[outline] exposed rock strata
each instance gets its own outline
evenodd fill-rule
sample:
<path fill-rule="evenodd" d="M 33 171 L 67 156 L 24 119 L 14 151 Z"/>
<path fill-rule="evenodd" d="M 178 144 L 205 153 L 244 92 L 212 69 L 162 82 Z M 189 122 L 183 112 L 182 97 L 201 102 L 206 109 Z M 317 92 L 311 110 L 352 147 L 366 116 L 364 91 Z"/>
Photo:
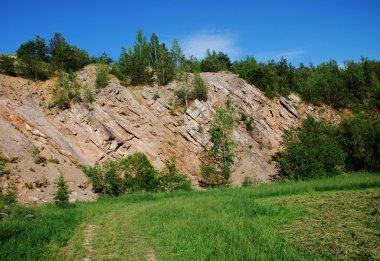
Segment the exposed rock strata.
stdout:
<path fill-rule="evenodd" d="M 48 201 L 52 199 L 53 184 L 41 192 L 22 188 L 24 183 L 46 176 L 51 184 L 58 175 L 58 170 L 64 171 L 73 192 L 71 196 L 72 200 L 86 200 L 94 197 L 86 180 L 78 166 L 89 165 L 112 158 L 122 157 L 140 151 L 146 153 L 155 167 L 162 168 L 166 159 L 175 155 L 179 168 L 197 185 L 200 161 L 199 156 L 203 146 L 210 143 L 208 131 L 217 107 L 223 104 L 227 97 L 231 97 L 235 107 L 237 119 L 242 112 L 253 118 L 254 130 L 248 133 L 244 123 L 237 123 L 233 132 L 237 157 L 233 167 L 232 184 L 239 185 L 246 175 L 258 182 L 270 181 L 277 173 L 276 168 L 268 159 L 280 149 L 283 131 L 293 125 L 297 125 L 309 113 L 319 116 L 324 113 L 332 121 L 340 121 L 339 116 L 326 107 L 320 108 L 302 104 L 297 96 L 292 95 L 287 98 L 268 100 L 259 89 L 230 73 L 202 73 L 201 76 L 209 87 L 209 99 L 205 101 L 196 100 L 189 103 L 187 110 L 177 105 L 174 92 L 177 88 L 176 81 L 161 87 L 124 87 L 115 79 L 105 88 L 96 95 L 95 101 L 90 107 L 83 103 L 74 104 L 68 109 L 61 111 L 51 111 L 45 108 L 51 101 L 51 91 L 55 79 L 36 83 L 23 79 L 0 75 L 0 153 L 8 157 L 18 159 L 18 163 L 8 165 L 18 177 L 18 185 L 22 192 L 20 196 L 22 201 Z M 96 67 L 90 65 L 77 74 L 78 81 L 94 90 Z M 58 159 L 60 164 L 49 163 L 44 167 L 34 164 L 32 158 L 32 145 L 39 147 L 47 158 Z M 154 99 L 154 92 L 160 93 L 160 98 Z"/>

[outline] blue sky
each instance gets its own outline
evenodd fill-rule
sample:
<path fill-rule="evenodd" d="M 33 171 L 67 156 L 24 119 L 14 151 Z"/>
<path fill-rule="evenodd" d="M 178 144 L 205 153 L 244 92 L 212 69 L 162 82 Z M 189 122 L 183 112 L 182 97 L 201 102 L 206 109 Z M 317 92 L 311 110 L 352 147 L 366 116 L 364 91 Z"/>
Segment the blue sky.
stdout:
<path fill-rule="evenodd" d="M 127 1 L 111 0 L 107 1 L 93 0 L 67 0 L 63 1 L 49 0 L 1 0 L 0 33 L 0 53 L 14 53 L 22 42 L 33 38 L 37 34 L 48 39 L 56 32 L 61 32 L 68 42 L 86 50 L 91 54 L 98 55 L 105 51 L 113 58 L 118 58 L 121 48 L 133 45 L 137 29 L 141 28 L 149 39 L 152 32 L 158 34 L 160 40 L 170 44 L 174 37 L 178 39 L 186 55 L 194 54 L 201 59 L 207 48 L 225 51 L 233 60 L 244 58 L 248 55 L 253 56 L 260 61 L 271 59 L 278 59 L 283 56 L 295 64 L 311 62 L 315 64 L 332 58 L 341 63 L 345 60 L 352 59 L 357 60 L 364 56 L 374 59 L 380 60 L 380 0 L 261 0 L 231 1 L 219 0 L 165 1 L 153 0 Z"/>

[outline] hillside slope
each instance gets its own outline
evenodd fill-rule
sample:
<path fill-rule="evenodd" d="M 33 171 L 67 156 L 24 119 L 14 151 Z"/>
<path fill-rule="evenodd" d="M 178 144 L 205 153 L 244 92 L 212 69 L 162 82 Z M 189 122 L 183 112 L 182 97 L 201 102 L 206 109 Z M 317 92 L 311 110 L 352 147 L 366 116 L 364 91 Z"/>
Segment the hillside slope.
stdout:
<path fill-rule="evenodd" d="M 236 124 L 233 133 L 237 156 L 233 165 L 232 184 L 239 185 L 247 175 L 259 183 L 269 181 L 275 177 L 277 172 L 276 168 L 269 160 L 280 148 L 283 131 L 293 125 L 297 125 L 310 113 L 318 118 L 322 117 L 333 122 L 341 121 L 339 115 L 327 107 L 317 107 L 304 104 L 293 94 L 289 97 L 272 100 L 267 99 L 260 90 L 231 73 L 202 73 L 201 77 L 209 87 L 209 99 L 205 101 L 191 101 L 187 110 L 177 104 L 175 94 L 180 85 L 175 81 L 166 86 L 154 87 L 146 86 L 125 88 L 117 79 L 112 78 L 109 84 L 96 95 L 95 100 L 90 107 L 83 103 L 77 103 L 63 111 L 46 109 L 52 100 L 51 92 L 57 79 L 53 79 L 43 82 L 34 82 L 24 79 L 0 75 L 0 155 L 17 160 L 16 163 L 7 166 L 15 175 L 8 178 L 3 177 L 5 183 L 10 179 L 16 182 L 20 192 L 20 200 L 24 202 L 52 200 L 53 182 L 60 170 L 64 173 L 72 191 L 70 196 L 72 200 L 90 200 L 94 198 L 91 188 L 79 167 L 105 161 L 110 158 L 122 157 L 138 151 L 146 154 L 156 168 L 162 168 L 166 159 L 175 155 L 179 167 L 197 186 L 199 177 L 200 153 L 204 145 L 210 142 L 208 131 L 217 107 L 223 105 L 227 97 L 231 97 L 235 107 L 237 119 L 243 112 L 254 119 L 254 128 L 252 132 L 247 131 L 244 123 Z M 80 83 L 94 90 L 97 67 L 91 64 L 76 74 Z M 48 162 L 46 166 L 36 165 L 33 160 L 33 146 L 38 147 L 45 158 L 59 160 L 59 165 Z M 25 183 L 41 179 L 47 177 L 49 184 L 41 189 L 25 189 Z M 157 92 L 160 98 L 154 99 Z"/>

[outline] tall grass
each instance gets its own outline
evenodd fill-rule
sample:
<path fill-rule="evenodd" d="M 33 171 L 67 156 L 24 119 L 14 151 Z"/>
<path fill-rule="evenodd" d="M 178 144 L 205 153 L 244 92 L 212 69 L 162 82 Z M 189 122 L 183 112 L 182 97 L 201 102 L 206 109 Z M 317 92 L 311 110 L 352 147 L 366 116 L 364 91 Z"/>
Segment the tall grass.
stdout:
<path fill-rule="evenodd" d="M 277 233 L 280 226 L 304 214 L 300 208 L 270 204 L 261 200 L 265 198 L 299 194 L 311 195 L 325 191 L 346 190 L 355 190 L 380 187 L 380 175 L 362 173 L 308 181 L 293 181 L 262 185 L 246 188 L 228 188 L 189 192 L 183 191 L 168 193 L 138 193 L 121 197 L 105 197 L 91 203 L 77 203 L 72 207 L 64 209 L 58 208 L 52 204 L 41 206 L 32 206 L 32 215 L 3 219 L 0 223 L 0 260 L 35 260 L 76 259 L 83 256 L 86 252 L 82 243 L 84 227 L 91 223 L 97 226 L 93 237 L 94 259 L 103 259 L 108 255 L 113 256 L 115 260 L 134 259 L 124 251 L 127 246 L 132 256 L 136 252 L 136 259 L 148 251 L 153 251 L 158 260 L 312 260 L 329 258 L 297 248 L 287 242 Z"/>

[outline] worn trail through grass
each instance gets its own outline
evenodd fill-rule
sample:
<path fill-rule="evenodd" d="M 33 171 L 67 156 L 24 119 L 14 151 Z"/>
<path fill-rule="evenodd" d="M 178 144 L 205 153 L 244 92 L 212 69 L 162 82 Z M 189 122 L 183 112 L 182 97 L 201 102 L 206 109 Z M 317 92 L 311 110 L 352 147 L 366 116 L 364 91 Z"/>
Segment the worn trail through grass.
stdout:
<path fill-rule="evenodd" d="M 75 207 L 68 209 L 58 209 L 52 205 L 35 208 L 36 216 L 35 220 L 17 220 L 0 222 L 0 260 L 198 260 L 335 260 L 342 259 L 379 260 L 380 216 L 379 204 L 380 198 L 380 174 L 357 174 L 304 182 L 284 182 L 247 188 L 230 188 L 201 191 L 154 194 L 143 193 L 119 197 L 102 198 L 92 203 L 78 203 Z M 42 229 L 42 223 L 48 228 L 49 236 Z M 40 251 L 34 251 L 38 245 Z"/>

